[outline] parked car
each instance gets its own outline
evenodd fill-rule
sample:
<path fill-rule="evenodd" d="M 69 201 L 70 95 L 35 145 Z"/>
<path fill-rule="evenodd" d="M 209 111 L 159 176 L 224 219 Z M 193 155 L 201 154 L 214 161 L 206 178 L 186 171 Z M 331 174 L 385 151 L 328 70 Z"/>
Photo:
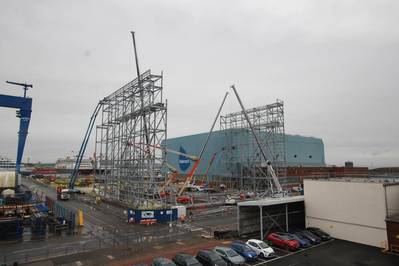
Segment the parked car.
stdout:
<path fill-rule="evenodd" d="M 327 233 L 318 228 L 312 227 L 308 227 L 307 230 L 311 232 L 321 238 L 322 241 L 327 241 L 331 239 L 331 236 Z"/>
<path fill-rule="evenodd" d="M 266 239 L 271 243 L 276 246 L 287 249 L 292 251 L 297 250 L 300 246 L 299 242 L 291 237 L 283 234 L 284 233 L 270 233 L 267 237 Z"/>
<path fill-rule="evenodd" d="M 176 201 L 179 203 L 184 204 L 190 204 L 188 203 L 192 202 L 192 198 L 189 196 L 184 195 L 177 197 Z"/>
<path fill-rule="evenodd" d="M 176 264 L 172 261 L 169 259 L 163 257 L 160 257 L 153 259 L 153 261 L 151 265 L 152 266 L 176 266 Z"/>
<path fill-rule="evenodd" d="M 237 200 L 233 198 L 228 196 L 225 200 L 225 204 L 228 205 L 235 205 L 237 204 Z"/>
<path fill-rule="evenodd" d="M 177 253 L 173 259 L 172 259 L 175 264 L 179 266 L 201 266 L 201 263 L 193 256 L 189 254 L 183 253 Z"/>
<path fill-rule="evenodd" d="M 246 243 L 252 250 L 256 252 L 258 256 L 265 257 L 265 258 L 274 255 L 274 250 L 263 241 L 255 239 L 249 239 Z"/>
<path fill-rule="evenodd" d="M 257 258 L 257 254 L 247 245 L 243 242 L 240 242 L 236 241 L 238 242 L 234 242 L 231 244 L 231 248 L 238 253 L 243 257 L 244 257 L 245 261 L 255 261 Z"/>
<path fill-rule="evenodd" d="M 232 249 L 228 247 L 216 246 L 213 251 L 217 253 L 219 255 L 226 261 L 228 265 L 233 266 L 243 265 L 245 263 L 245 259 L 235 251 Z"/>
<path fill-rule="evenodd" d="M 321 243 L 321 239 L 317 236 L 311 232 L 306 230 L 303 230 L 295 232 L 295 234 L 302 236 L 306 238 L 313 244 L 317 244 Z"/>
<path fill-rule="evenodd" d="M 214 252 L 210 250 L 200 250 L 197 254 L 196 259 L 204 266 L 227 266 L 227 264 L 223 259 L 223 258 Z"/>
<path fill-rule="evenodd" d="M 311 244 L 309 240 L 304 237 L 302 237 L 292 233 L 283 233 L 286 235 L 292 238 L 293 239 L 297 240 L 300 245 L 301 248 L 306 248 L 311 246 Z"/>

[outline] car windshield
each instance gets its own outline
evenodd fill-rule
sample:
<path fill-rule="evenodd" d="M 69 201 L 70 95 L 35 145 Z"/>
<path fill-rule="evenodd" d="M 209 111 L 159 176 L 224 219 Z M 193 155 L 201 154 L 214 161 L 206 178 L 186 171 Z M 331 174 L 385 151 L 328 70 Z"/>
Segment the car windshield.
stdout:
<path fill-rule="evenodd" d="M 291 238 L 285 235 L 278 235 L 279 238 L 285 240 L 290 240 Z"/>
<path fill-rule="evenodd" d="M 242 249 L 243 252 L 248 252 L 252 251 L 248 246 L 244 246 L 243 244 Z"/>
<path fill-rule="evenodd" d="M 230 250 L 226 250 L 226 253 L 228 257 L 233 257 L 238 255 L 234 250 L 228 249 Z"/>
<path fill-rule="evenodd" d="M 305 235 L 306 235 L 310 237 L 314 237 L 313 233 L 312 233 L 308 231 L 305 231 L 301 232 Z"/>
<path fill-rule="evenodd" d="M 193 258 L 188 258 L 190 259 L 186 259 L 186 264 L 191 266 L 198 265 L 198 261 L 197 260 Z"/>
<path fill-rule="evenodd" d="M 218 254 L 211 252 L 213 253 L 210 253 L 208 254 L 210 259 L 216 261 L 216 260 L 220 260 L 220 256 Z"/>
<path fill-rule="evenodd" d="M 258 243 L 261 248 L 264 249 L 269 247 L 266 243 L 262 242 L 260 242 Z"/>

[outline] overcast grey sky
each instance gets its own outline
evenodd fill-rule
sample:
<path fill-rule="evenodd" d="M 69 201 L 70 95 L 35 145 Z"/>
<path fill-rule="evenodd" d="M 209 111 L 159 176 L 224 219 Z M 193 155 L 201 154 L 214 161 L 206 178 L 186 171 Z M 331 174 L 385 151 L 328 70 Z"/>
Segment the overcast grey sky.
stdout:
<path fill-rule="evenodd" d="M 345 160 L 352 160 L 356 164 L 370 167 L 399 165 L 399 89 L 399 1 L 318 1 L 130 1 L 9 1 L 1 0 L 0 5 L 0 93 L 17 95 L 23 93 L 19 89 L 6 84 L 6 80 L 31 82 L 35 87 L 28 93 L 33 99 L 32 120 L 24 157 L 34 161 L 52 161 L 78 149 L 90 116 L 98 100 L 117 89 L 136 76 L 130 30 L 136 30 L 141 71 L 150 68 L 155 72 L 164 71 L 164 88 L 168 101 L 168 135 L 172 137 L 207 131 L 215 114 L 226 89 L 232 84 L 236 85 L 247 108 L 271 103 L 277 98 L 285 101 L 286 133 L 319 137 L 323 139 L 327 163 L 342 165 Z M 0 154 L 15 158 L 18 122 L 13 109 L 0 108 Z M 236 100 L 230 96 L 222 113 L 240 110 Z"/>

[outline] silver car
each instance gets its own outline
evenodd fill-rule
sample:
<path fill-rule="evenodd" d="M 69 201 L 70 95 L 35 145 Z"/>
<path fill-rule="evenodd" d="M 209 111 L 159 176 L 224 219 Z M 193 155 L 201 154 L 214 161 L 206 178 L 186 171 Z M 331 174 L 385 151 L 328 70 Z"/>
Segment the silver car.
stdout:
<path fill-rule="evenodd" d="M 240 265 L 244 265 L 245 261 L 245 259 L 235 251 L 229 247 L 217 246 L 214 248 L 214 252 L 215 252 L 223 258 L 228 264 L 228 265 L 233 266 Z"/>

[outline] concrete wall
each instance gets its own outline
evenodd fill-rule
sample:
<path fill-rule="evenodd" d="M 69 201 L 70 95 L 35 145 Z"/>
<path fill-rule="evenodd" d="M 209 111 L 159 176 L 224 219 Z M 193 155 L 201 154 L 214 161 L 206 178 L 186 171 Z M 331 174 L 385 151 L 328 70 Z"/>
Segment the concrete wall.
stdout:
<path fill-rule="evenodd" d="M 381 247 L 387 239 L 385 219 L 386 215 L 385 192 L 383 184 L 379 183 L 336 181 L 304 180 L 306 220 L 306 226 L 318 227 L 327 232 L 336 238 L 342 239 L 364 244 Z M 395 198 L 392 193 L 391 198 Z"/>

